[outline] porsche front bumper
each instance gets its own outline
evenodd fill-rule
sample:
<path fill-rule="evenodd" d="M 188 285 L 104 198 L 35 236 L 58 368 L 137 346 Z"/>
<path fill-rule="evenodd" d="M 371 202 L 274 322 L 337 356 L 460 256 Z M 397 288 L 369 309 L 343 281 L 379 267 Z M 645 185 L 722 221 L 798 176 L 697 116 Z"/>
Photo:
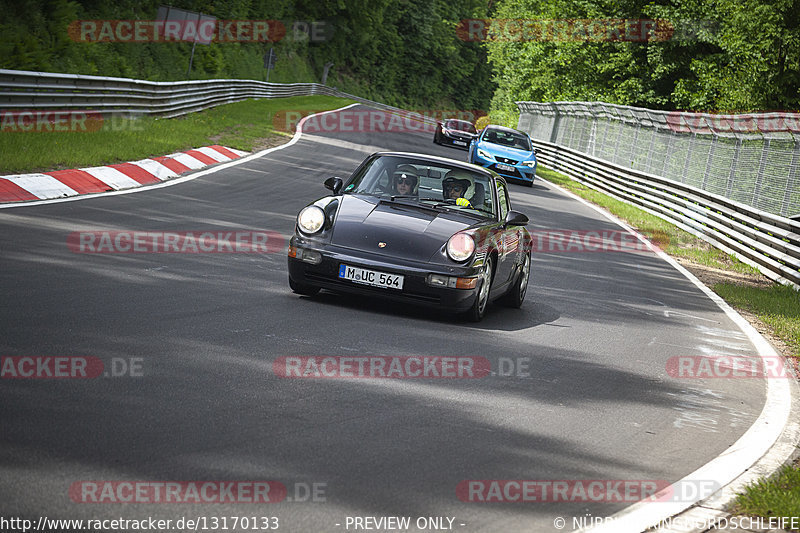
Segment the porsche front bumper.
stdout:
<path fill-rule="evenodd" d="M 364 295 L 395 301 L 400 301 L 445 309 L 455 312 L 467 311 L 473 304 L 478 294 L 478 286 L 468 289 L 462 289 L 438 286 L 432 286 L 429 282 L 431 274 L 456 278 L 477 278 L 481 268 L 473 266 L 451 266 L 420 262 L 352 249 L 301 239 L 296 236 L 290 241 L 290 250 L 301 251 L 298 255 L 309 256 L 314 262 L 289 256 L 288 261 L 289 276 L 293 282 L 332 290 Z M 376 287 L 352 281 L 341 279 L 339 275 L 341 265 L 345 265 L 392 274 L 403 275 L 404 281 L 402 289 Z"/>

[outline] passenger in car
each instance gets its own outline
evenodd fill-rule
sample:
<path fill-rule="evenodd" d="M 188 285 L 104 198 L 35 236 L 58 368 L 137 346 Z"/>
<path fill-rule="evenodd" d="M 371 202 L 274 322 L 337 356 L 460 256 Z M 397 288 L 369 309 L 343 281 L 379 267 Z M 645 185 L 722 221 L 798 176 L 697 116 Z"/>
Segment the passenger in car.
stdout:
<path fill-rule="evenodd" d="M 393 192 L 399 195 L 416 195 L 418 190 L 419 177 L 416 173 L 416 169 L 410 165 L 399 165 L 393 174 L 392 179 L 392 188 Z"/>

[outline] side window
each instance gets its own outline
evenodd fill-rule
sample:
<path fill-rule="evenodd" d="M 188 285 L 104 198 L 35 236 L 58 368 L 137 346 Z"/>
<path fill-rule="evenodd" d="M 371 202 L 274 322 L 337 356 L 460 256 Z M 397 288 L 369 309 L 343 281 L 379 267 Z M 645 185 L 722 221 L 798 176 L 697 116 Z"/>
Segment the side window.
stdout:
<path fill-rule="evenodd" d="M 500 181 L 496 181 L 497 185 L 498 200 L 500 212 L 500 220 L 505 220 L 507 215 L 509 211 L 508 196 L 506 186 L 506 184 Z"/>

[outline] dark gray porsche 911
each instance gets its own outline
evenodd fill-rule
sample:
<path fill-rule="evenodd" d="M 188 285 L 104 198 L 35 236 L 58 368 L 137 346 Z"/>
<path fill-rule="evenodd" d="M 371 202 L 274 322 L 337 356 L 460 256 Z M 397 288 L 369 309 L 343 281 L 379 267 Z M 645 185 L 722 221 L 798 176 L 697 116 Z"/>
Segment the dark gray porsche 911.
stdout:
<path fill-rule="evenodd" d="M 444 158 L 418 154 L 385 152 L 370 155 L 345 182 L 335 176 L 324 183 L 333 193 L 300 210 L 288 251 L 289 283 L 295 293 L 312 296 L 322 288 L 337 291 L 345 291 L 437 307 L 463 314 L 474 322 L 482 319 L 489 301 L 498 298 L 511 307 L 521 307 L 527 288 L 531 266 L 531 241 L 526 216 L 511 209 L 506 181 L 494 172 L 477 166 Z"/>

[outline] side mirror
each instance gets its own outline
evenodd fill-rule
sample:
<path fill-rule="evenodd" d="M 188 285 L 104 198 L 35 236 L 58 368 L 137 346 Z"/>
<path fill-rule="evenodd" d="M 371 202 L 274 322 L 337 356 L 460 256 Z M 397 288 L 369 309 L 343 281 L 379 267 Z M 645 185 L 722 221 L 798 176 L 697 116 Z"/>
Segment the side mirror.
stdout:
<path fill-rule="evenodd" d="M 331 177 L 324 182 L 324 186 L 332 191 L 334 195 L 338 195 L 342 188 L 343 184 L 343 180 L 338 177 Z"/>
<path fill-rule="evenodd" d="M 505 221 L 505 226 L 525 226 L 529 223 L 529 218 L 524 214 L 517 211 L 511 210 L 507 215 Z"/>

